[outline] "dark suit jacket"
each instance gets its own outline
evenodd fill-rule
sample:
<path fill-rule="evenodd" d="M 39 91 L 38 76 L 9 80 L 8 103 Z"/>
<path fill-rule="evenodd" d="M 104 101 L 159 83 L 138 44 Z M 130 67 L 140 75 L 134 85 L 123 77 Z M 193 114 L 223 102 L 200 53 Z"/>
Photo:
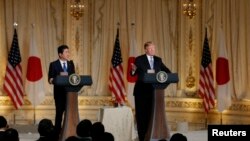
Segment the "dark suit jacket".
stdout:
<path fill-rule="evenodd" d="M 146 72 L 150 69 L 150 65 L 146 54 L 139 56 L 135 59 L 135 64 L 137 68 L 134 74 L 134 75 L 138 75 L 138 79 L 135 84 L 134 91 L 134 96 L 140 96 L 138 95 L 144 96 L 151 95 L 154 91 L 154 89 L 151 84 L 147 84 L 142 81 L 141 79 Z M 172 72 L 163 64 L 161 57 L 154 56 L 154 67 L 155 73 L 159 72 L 160 71 L 164 71 L 168 73 Z"/>
<path fill-rule="evenodd" d="M 55 61 L 50 63 L 48 76 L 48 80 L 49 82 L 50 78 L 54 78 L 59 75 L 60 75 L 61 72 L 63 72 L 63 69 L 61 64 L 59 60 L 59 59 Z M 62 94 L 66 95 L 66 91 L 64 87 L 60 86 L 54 85 L 54 99 L 60 98 L 60 96 L 64 95 Z M 73 61 L 67 61 L 67 69 L 68 75 L 70 75 L 74 73 L 75 73 L 75 67 Z"/>

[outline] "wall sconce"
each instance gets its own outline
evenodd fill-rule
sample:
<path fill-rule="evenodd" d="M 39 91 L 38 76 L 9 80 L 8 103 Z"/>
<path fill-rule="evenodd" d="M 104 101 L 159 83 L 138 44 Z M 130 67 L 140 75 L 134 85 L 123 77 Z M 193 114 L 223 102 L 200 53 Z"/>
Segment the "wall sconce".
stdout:
<path fill-rule="evenodd" d="M 70 12 L 71 16 L 75 17 L 77 21 L 78 19 L 79 21 L 79 18 L 83 16 L 84 10 L 84 6 L 85 8 L 84 4 L 81 4 L 81 0 L 74 0 L 74 3 L 70 5 Z"/>
<path fill-rule="evenodd" d="M 183 11 L 184 15 L 188 16 L 191 20 L 196 14 L 196 6 L 197 6 L 194 2 L 194 0 L 188 0 L 187 2 L 183 3 Z"/>

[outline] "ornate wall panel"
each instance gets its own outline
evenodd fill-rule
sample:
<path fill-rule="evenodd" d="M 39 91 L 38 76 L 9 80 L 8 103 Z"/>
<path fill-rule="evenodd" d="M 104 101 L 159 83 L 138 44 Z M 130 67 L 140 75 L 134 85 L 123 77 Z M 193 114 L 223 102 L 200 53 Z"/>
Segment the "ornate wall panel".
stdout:
<path fill-rule="evenodd" d="M 229 110 L 224 111 L 223 113 L 219 113 L 216 109 L 213 109 L 206 115 L 204 111 L 202 101 L 197 98 L 174 98 L 166 97 L 166 114 L 167 122 L 171 130 L 178 130 L 178 126 L 182 123 L 188 123 L 188 130 L 197 130 L 206 129 L 208 124 L 250 124 L 250 118 L 249 120 L 250 112 L 250 105 L 248 101 L 236 102 L 233 103 Z M 55 115 L 54 102 L 53 97 L 47 96 L 43 103 L 35 108 L 31 106 L 29 101 L 25 98 L 25 105 L 19 110 L 13 109 L 12 103 L 8 97 L 0 97 L 0 115 L 3 115 L 9 118 L 8 119 L 10 124 L 30 124 L 37 123 L 44 118 L 48 118 L 54 121 L 54 113 Z M 79 104 L 79 111 L 80 119 L 89 119 L 93 121 L 98 121 L 98 114 L 101 107 L 110 106 L 114 106 L 110 96 L 79 96 L 78 100 Z"/>

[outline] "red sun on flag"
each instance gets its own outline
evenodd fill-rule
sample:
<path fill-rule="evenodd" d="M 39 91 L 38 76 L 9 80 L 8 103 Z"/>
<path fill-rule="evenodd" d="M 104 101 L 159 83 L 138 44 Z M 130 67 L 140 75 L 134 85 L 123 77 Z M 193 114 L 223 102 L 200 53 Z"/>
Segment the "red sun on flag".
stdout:
<path fill-rule="evenodd" d="M 41 61 L 38 57 L 34 56 L 30 56 L 32 57 L 29 57 L 28 61 L 27 76 L 27 80 L 28 80 L 32 82 L 34 82 L 40 80 L 42 77 L 42 72 Z"/>

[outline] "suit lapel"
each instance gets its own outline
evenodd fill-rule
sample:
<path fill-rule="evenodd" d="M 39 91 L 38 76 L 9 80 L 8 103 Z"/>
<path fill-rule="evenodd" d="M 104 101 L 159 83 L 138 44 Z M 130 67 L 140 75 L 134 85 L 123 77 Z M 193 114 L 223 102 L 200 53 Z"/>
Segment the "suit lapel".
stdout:
<path fill-rule="evenodd" d="M 72 65 L 71 67 L 70 61 L 67 61 L 67 71 L 70 72 L 71 72 L 71 71 Z"/>
<path fill-rule="evenodd" d="M 158 61 L 157 57 L 154 56 L 153 59 L 154 57 L 154 68 L 158 68 L 159 66 L 158 65 Z"/>
<path fill-rule="evenodd" d="M 143 64 L 145 64 L 146 68 L 146 69 L 150 69 L 150 65 L 146 54 L 145 53 L 144 57 L 143 61 L 144 60 Z"/>
<path fill-rule="evenodd" d="M 59 60 L 59 58 L 56 62 L 56 66 L 60 71 L 61 73 L 63 70 L 62 65 L 61 64 Z"/>

